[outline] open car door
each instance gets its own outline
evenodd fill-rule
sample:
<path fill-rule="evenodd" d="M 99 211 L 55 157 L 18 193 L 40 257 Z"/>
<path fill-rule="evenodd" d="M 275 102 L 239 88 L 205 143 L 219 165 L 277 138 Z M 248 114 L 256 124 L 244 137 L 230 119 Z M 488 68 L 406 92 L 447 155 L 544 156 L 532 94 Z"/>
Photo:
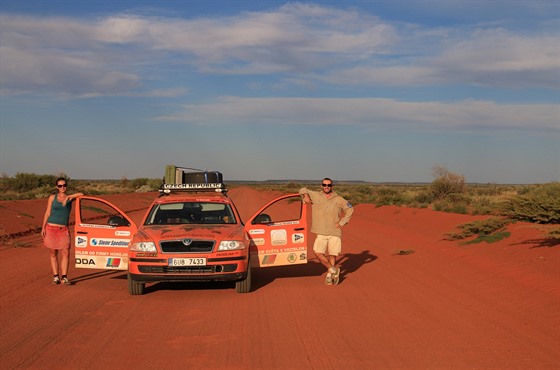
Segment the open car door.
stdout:
<path fill-rule="evenodd" d="M 75 252 L 75 267 L 80 268 L 86 268 L 120 270 L 128 270 L 128 245 L 137 228 L 134 222 L 120 209 L 103 199 L 85 196 L 80 196 L 75 201 L 75 226 L 74 230 Z"/>
<path fill-rule="evenodd" d="M 307 204 L 303 202 L 300 194 L 290 194 L 275 199 L 263 207 L 247 221 L 245 228 L 251 240 L 250 250 L 251 256 L 251 265 L 265 267 L 307 263 L 307 244 L 308 240 L 307 213 Z"/>

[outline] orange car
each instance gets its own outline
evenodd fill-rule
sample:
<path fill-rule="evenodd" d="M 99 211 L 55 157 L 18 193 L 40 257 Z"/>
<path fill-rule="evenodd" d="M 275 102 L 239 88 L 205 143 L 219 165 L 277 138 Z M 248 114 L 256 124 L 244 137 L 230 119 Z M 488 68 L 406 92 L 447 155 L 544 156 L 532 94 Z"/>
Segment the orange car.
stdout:
<path fill-rule="evenodd" d="M 222 183 L 214 184 L 199 183 L 195 184 L 164 184 L 160 195 L 150 206 L 139 227 L 120 209 L 103 199 L 86 196 L 77 198 L 75 208 L 75 249 L 76 267 L 103 269 L 128 270 L 128 292 L 133 295 L 143 294 L 146 283 L 165 281 L 236 281 L 236 292 L 245 293 L 251 291 L 251 265 L 263 267 L 307 263 L 307 206 L 298 194 L 285 195 L 275 199 L 263 207 L 244 224 L 235 206 Z"/>

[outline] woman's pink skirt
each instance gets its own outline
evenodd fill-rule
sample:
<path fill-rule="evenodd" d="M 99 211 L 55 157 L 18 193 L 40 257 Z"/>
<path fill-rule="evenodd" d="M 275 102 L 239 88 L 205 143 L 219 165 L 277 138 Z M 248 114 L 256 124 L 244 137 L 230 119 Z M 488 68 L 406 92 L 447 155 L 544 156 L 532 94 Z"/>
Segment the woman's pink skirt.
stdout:
<path fill-rule="evenodd" d="M 44 238 L 44 246 L 51 249 L 70 249 L 70 238 L 69 231 L 68 227 L 64 226 L 56 226 L 48 224 L 46 226 L 46 234 Z"/>

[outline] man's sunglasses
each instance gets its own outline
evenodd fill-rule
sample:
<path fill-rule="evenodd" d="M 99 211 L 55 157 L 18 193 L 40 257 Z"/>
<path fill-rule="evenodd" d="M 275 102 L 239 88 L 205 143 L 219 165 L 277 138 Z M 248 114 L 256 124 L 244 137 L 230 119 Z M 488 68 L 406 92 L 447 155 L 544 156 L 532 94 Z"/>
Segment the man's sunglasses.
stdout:
<path fill-rule="evenodd" d="M 67 184 L 61 184 L 56 186 L 58 187 L 56 188 L 62 188 L 65 187 L 63 188 L 67 187 Z"/>
<path fill-rule="evenodd" d="M 323 187 L 331 187 L 334 185 L 330 184 L 323 184 L 325 183 L 321 184 Z"/>

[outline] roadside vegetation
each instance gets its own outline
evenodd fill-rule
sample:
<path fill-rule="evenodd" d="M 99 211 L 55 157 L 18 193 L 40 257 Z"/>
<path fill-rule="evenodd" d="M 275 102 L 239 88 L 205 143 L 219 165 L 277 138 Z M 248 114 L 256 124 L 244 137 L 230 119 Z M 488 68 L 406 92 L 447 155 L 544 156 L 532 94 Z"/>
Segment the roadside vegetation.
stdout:
<path fill-rule="evenodd" d="M 437 211 L 464 214 L 490 216 L 486 219 L 458 226 L 458 232 L 448 234 L 447 237 L 455 240 L 471 238 L 468 243 L 499 240 L 508 236 L 506 229 L 508 222 L 523 221 L 539 224 L 560 225 L 560 183 L 554 182 L 544 184 L 524 185 L 468 184 L 464 176 L 450 171 L 445 166 L 435 166 L 433 170 L 433 181 L 429 183 L 410 184 L 343 182 L 336 182 L 336 191 L 355 205 L 360 204 L 373 204 L 377 206 L 392 205 L 419 208 L 430 208 Z M 57 177 L 62 176 L 68 178 L 65 174 L 56 175 L 39 175 L 31 173 L 18 173 L 13 177 L 1 176 L 0 181 L 0 200 L 14 200 L 47 198 L 53 191 L 53 185 Z M 80 192 L 95 196 L 110 194 L 157 191 L 163 180 L 145 178 L 131 179 L 123 178 L 119 180 L 70 180 L 70 192 Z M 271 181 L 269 182 L 248 182 L 228 183 L 228 187 L 248 186 L 258 189 L 284 192 L 288 193 L 295 192 L 301 187 L 314 187 L 317 181 Z M 560 227 L 551 227 L 548 237 L 560 241 Z"/>
<path fill-rule="evenodd" d="M 49 195 L 54 193 L 54 186 L 55 182 L 58 177 L 65 177 L 69 182 L 69 192 L 81 192 L 88 195 L 94 196 L 135 192 L 142 192 L 157 191 L 163 180 L 157 179 L 139 178 L 131 180 L 124 178 L 117 180 L 76 180 L 69 178 L 66 174 L 50 175 L 39 175 L 32 173 L 18 173 L 13 177 L 8 177 L 4 175 L 0 178 L 0 200 L 23 200 L 47 198 Z"/>

